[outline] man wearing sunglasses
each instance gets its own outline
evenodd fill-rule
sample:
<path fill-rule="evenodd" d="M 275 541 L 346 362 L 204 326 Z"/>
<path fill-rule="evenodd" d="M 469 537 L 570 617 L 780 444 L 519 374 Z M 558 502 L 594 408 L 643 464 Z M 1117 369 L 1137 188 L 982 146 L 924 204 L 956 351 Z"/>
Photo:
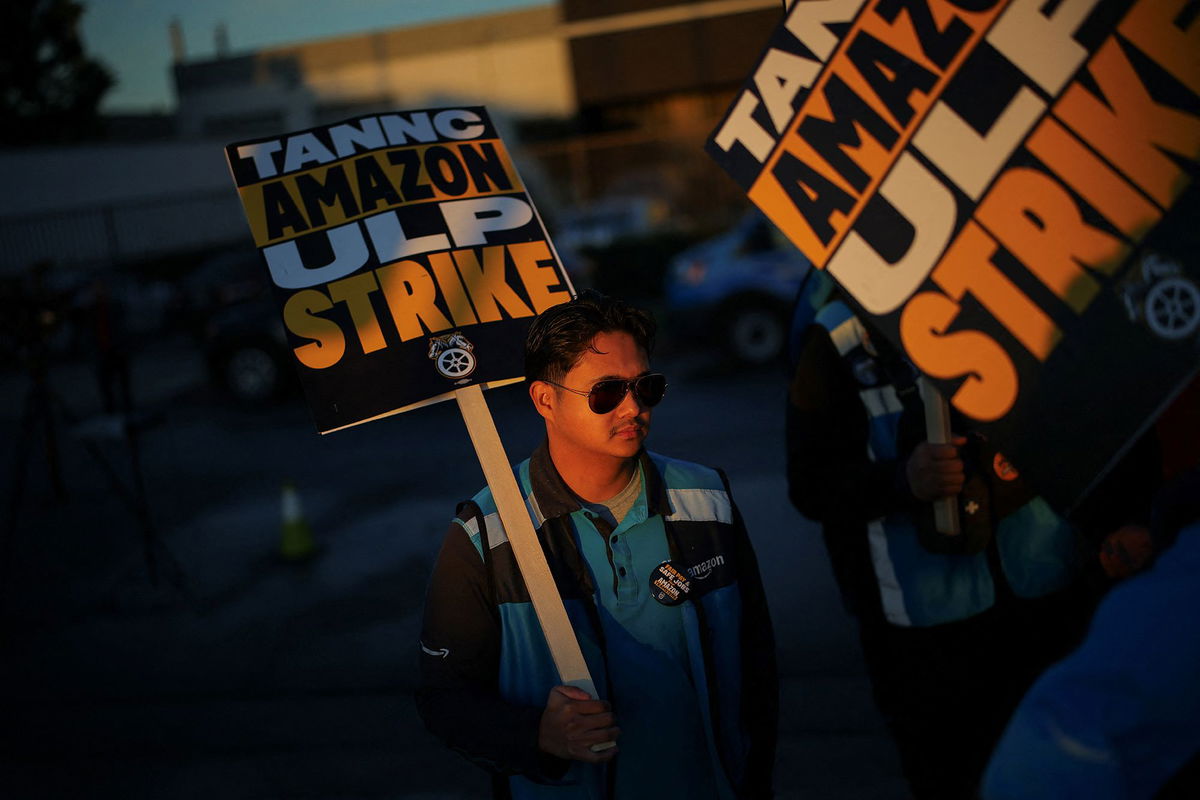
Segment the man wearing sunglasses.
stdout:
<path fill-rule="evenodd" d="M 653 409 L 665 398 L 667 379 L 649 367 L 655 327 L 649 315 L 611 298 L 589 292 L 546 311 L 532 323 L 525 349 L 526 383 L 535 409 L 544 420 L 547 440 L 514 471 L 598 692 L 598 699 L 560 682 L 488 489 L 461 505 L 445 540 L 429 587 L 421 644 L 422 682 L 417 703 L 428 729 L 492 773 L 497 798 L 643 798 L 667 792 L 693 800 L 770 797 L 778 702 L 774 643 L 755 557 L 722 472 L 649 452 L 644 448 Z"/>

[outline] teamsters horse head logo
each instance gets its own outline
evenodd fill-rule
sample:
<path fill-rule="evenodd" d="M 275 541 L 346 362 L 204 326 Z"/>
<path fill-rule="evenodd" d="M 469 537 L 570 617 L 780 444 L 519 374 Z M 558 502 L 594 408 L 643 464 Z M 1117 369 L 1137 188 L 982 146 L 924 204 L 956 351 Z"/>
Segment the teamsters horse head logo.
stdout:
<path fill-rule="evenodd" d="M 474 346 L 461 332 L 456 331 L 447 335 L 430 338 L 428 356 L 435 364 L 437 371 L 445 377 L 454 380 L 458 383 L 465 383 L 477 366 L 476 359 L 473 354 Z"/>

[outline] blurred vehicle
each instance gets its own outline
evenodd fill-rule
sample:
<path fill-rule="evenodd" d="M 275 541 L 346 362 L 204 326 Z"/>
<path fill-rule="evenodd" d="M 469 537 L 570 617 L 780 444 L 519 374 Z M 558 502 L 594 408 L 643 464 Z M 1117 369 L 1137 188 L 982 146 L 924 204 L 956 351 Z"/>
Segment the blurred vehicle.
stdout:
<path fill-rule="evenodd" d="M 271 295 L 264 293 L 260 296 L 220 308 L 213 312 L 203 326 L 201 341 L 210 375 L 216 385 L 228 393 L 238 402 L 247 405 L 263 405 L 280 400 L 294 392 L 299 383 L 278 309 Z"/>
<path fill-rule="evenodd" d="M 810 262 L 766 217 L 753 210 L 742 218 L 732 229 L 686 249 L 673 260 L 666 276 L 665 297 L 668 314 L 678 333 L 687 336 L 702 336 L 716 344 L 735 360 L 747 365 L 763 365 L 780 359 L 787 345 L 792 309 L 802 284 L 811 267 Z"/>
<path fill-rule="evenodd" d="M 178 326 L 192 333 L 197 339 L 204 354 L 210 377 L 215 385 L 239 403 L 250 406 L 267 404 L 281 399 L 293 391 L 297 383 L 278 307 L 270 289 L 270 283 L 260 252 L 248 246 L 219 252 L 206 259 L 176 282 L 171 312 Z"/>
<path fill-rule="evenodd" d="M 622 237 L 645 234 L 665 219 L 665 209 L 662 203 L 651 198 L 634 196 L 605 198 L 585 206 L 565 210 L 560 213 L 553 238 L 556 245 L 569 249 L 578 250 L 605 246 Z"/>
<path fill-rule="evenodd" d="M 638 196 L 613 196 L 582 206 L 567 209 L 559 212 L 553 226 L 552 239 L 563 265 L 577 289 L 596 285 L 597 256 L 618 242 L 644 237 L 663 226 L 667 216 L 665 204 L 656 199 Z"/>
<path fill-rule="evenodd" d="M 200 332 L 211 317 L 226 308 L 250 300 L 267 296 L 269 292 L 269 281 L 259 252 L 255 248 L 244 247 L 219 252 L 209 257 L 187 273 L 175 283 L 170 312 L 177 324 L 186 330 Z"/>

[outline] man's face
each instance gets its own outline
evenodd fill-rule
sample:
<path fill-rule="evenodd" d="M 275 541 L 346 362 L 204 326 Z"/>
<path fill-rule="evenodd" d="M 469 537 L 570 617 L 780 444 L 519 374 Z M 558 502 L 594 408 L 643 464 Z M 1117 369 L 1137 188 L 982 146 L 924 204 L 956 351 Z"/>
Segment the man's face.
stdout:
<path fill-rule="evenodd" d="M 638 403 L 635 392 L 630 391 L 616 408 L 606 414 L 596 414 L 590 408 L 586 397 L 540 382 L 534 385 L 533 398 L 538 410 L 546 420 L 552 449 L 572 458 L 591 457 L 626 459 L 637 454 L 649 430 L 652 409 Z M 581 359 L 560 382 L 563 386 L 583 392 L 589 391 L 596 382 L 607 379 L 632 379 L 650 372 L 647 355 L 627 332 L 600 333 L 593 341 L 593 348 L 585 351 Z"/>

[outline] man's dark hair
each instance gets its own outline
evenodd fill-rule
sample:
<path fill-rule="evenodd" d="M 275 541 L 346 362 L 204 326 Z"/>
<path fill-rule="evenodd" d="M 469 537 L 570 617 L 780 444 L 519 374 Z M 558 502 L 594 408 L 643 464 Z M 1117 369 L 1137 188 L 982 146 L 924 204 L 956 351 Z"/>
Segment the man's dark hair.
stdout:
<path fill-rule="evenodd" d="M 524 355 L 526 384 L 539 380 L 561 381 L 589 349 L 596 352 L 593 345 L 595 337 L 602 333 L 625 332 L 649 355 L 653 348 L 656 324 L 649 314 L 622 301 L 591 290 L 584 290 L 578 297 L 547 309 L 534 320 L 527 335 Z"/>

